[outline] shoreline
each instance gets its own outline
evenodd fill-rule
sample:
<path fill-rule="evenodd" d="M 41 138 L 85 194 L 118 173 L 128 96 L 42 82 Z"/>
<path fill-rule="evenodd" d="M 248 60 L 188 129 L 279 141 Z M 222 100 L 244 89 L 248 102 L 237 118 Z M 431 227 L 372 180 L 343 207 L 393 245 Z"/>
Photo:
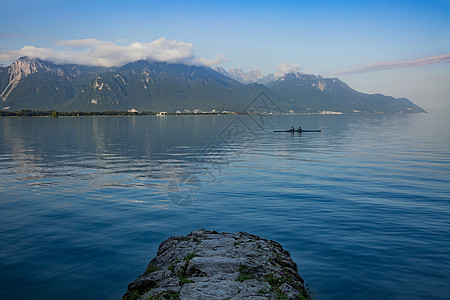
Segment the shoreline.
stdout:
<path fill-rule="evenodd" d="M 158 117 L 173 116 L 222 116 L 245 115 L 274 116 L 287 116 L 322 115 L 388 115 L 392 114 L 396 115 L 401 114 L 401 115 L 408 114 L 423 114 L 428 112 L 416 112 L 406 113 L 402 112 L 394 113 L 380 113 L 352 112 L 326 112 L 304 113 L 260 113 L 237 112 L 225 113 L 212 112 L 192 113 L 164 113 L 164 114 L 153 112 L 139 112 L 117 111 L 101 111 L 85 112 L 81 111 L 67 112 L 62 112 L 53 110 L 47 111 L 19 110 L 21 111 L 0 111 L 0 117 L 54 117 L 52 118 L 61 117 L 81 117 L 104 116 L 154 116 Z M 56 116 L 52 115 L 56 112 Z"/>

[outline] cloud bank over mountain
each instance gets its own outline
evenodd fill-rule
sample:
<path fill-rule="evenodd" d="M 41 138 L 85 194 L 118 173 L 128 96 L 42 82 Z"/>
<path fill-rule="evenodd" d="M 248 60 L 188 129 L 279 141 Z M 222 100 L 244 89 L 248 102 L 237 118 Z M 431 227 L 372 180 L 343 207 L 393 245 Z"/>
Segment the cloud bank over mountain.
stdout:
<path fill-rule="evenodd" d="M 0 61 L 13 61 L 23 56 L 38 58 L 60 64 L 76 64 L 111 67 L 112 66 L 121 66 L 127 63 L 142 60 L 148 60 L 160 62 L 177 63 L 182 63 L 188 65 L 194 65 L 213 66 L 226 61 L 226 57 L 222 54 L 217 54 L 215 59 L 207 59 L 200 57 L 194 53 L 194 44 L 162 38 L 148 43 L 135 42 L 125 46 L 107 41 L 102 41 L 95 39 L 63 40 L 55 42 L 55 48 L 46 48 L 30 46 L 25 46 L 17 50 L 5 50 L 0 53 Z"/>
<path fill-rule="evenodd" d="M 289 73 L 295 73 L 300 71 L 300 66 L 301 65 L 297 64 L 282 63 L 276 67 L 277 72 L 276 76 L 282 76 Z"/>

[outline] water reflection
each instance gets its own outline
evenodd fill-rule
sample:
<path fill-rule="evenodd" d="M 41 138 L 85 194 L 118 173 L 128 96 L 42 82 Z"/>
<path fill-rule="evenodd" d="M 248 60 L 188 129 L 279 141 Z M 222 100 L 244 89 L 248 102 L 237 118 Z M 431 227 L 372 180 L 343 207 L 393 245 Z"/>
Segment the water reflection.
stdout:
<path fill-rule="evenodd" d="M 192 117 L 113 117 L 61 118 L 57 119 L 45 118 L 3 118 L 1 130 L 2 141 L 0 150 L 3 182 L 0 186 L 7 187 L 12 182 L 21 185 L 45 188 L 53 184 L 58 184 L 54 192 L 67 194 L 88 193 L 101 194 L 102 189 L 115 189 L 126 188 L 147 189 L 153 193 L 165 193 L 169 183 L 182 178 L 187 178 L 199 172 L 210 153 L 205 152 L 205 146 L 217 133 L 219 127 L 225 124 L 223 120 L 211 123 L 211 117 Z"/>
<path fill-rule="evenodd" d="M 146 261 L 157 251 L 157 246 L 163 239 L 203 227 L 225 231 L 248 231 L 281 242 L 301 268 L 301 273 L 324 298 L 378 298 L 401 292 L 400 298 L 447 296 L 444 289 L 436 287 L 436 282 L 448 282 L 448 253 L 449 215 L 448 193 L 450 157 L 450 135 L 442 131 L 433 135 L 441 126 L 431 126 L 421 115 L 341 116 L 285 116 L 264 119 L 264 128 L 245 116 L 209 116 L 163 117 L 0 118 L 0 220 L 0 266 L 4 272 L 0 272 L 0 298 L 27 298 L 39 294 L 46 298 L 119 298 L 129 282 L 142 272 Z M 306 129 L 321 129 L 322 133 L 275 133 L 271 131 L 300 125 Z M 390 283 L 380 290 L 374 282 Z M 440 280 L 430 276 L 432 270 Z"/>
<path fill-rule="evenodd" d="M 355 145 L 353 133 L 357 132 L 360 146 L 394 144 L 390 134 L 373 134 L 374 130 L 382 131 L 397 127 L 405 128 L 409 118 L 353 116 L 350 123 L 345 115 L 334 116 L 303 116 L 294 118 L 270 117 L 257 124 L 253 116 L 223 117 L 208 116 L 162 117 L 117 117 L 53 118 L 2 118 L 1 123 L 2 142 L 0 148 L 2 166 L 3 188 L 10 182 L 19 182 L 23 185 L 47 187 L 58 183 L 59 192 L 97 191 L 106 188 L 132 188 L 148 189 L 156 193 L 165 193 L 170 182 L 169 192 L 175 187 L 174 183 L 184 182 L 193 176 L 202 181 L 215 181 L 228 167 L 231 162 L 240 160 L 243 154 L 256 154 L 269 159 L 278 159 L 278 168 L 289 168 L 282 163 L 301 159 L 304 164 L 324 164 L 341 159 L 341 153 L 346 153 Z M 270 130 L 288 128 L 298 122 L 303 128 L 322 129 L 323 134 L 308 133 L 300 134 L 282 133 L 274 134 Z M 314 156 L 304 156 L 309 153 Z"/>

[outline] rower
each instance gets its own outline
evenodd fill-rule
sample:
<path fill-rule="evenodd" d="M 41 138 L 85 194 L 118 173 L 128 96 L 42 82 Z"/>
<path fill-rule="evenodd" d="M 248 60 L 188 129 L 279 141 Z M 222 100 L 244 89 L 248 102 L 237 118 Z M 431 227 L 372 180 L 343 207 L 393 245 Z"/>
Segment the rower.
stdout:
<path fill-rule="evenodd" d="M 299 132 L 303 131 L 302 130 L 301 125 L 298 129 Z"/>
<path fill-rule="evenodd" d="M 293 126 L 292 125 L 291 131 L 294 132 L 295 130 Z"/>

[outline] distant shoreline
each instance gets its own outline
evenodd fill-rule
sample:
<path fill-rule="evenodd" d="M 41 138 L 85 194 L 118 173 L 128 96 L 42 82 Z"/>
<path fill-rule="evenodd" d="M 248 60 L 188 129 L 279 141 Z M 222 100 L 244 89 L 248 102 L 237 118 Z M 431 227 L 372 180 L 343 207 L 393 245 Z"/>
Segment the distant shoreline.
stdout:
<path fill-rule="evenodd" d="M 356 112 L 351 113 L 337 112 L 330 112 L 332 111 L 322 112 L 296 113 L 278 113 L 274 114 L 262 113 L 234 112 L 229 112 L 225 113 L 221 112 L 204 112 L 196 113 L 192 112 L 186 113 L 188 112 L 179 113 L 175 112 L 171 113 L 167 112 L 162 113 L 158 112 L 145 111 L 141 112 L 121 111 L 100 111 L 86 112 L 82 111 L 66 112 L 62 112 L 53 110 L 45 111 L 22 110 L 18 111 L 0 111 L 0 117 L 68 117 L 91 116 L 162 116 L 160 117 L 168 116 L 181 116 L 192 115 L 196 116 L 207 115 L 211 116 L 212 115 L 218 116 L 219 115 L 288 115 L 333 115 L 352 114 L 359 115 L 366 114 L 370 115 L 377 114 L 415 114 L 413 113 L 406 113 L 402 112 L 394 113 L 378 113 Z M 422 113 L 421 111 L 416 113 Z"/>
<path fill-rule="evenodd" d="M 222 113 L 216 112 L 212 113 L 208 112 L 202 113 L 165 113 L 163 114 L 149 111 L 149 112 L 144 111 L 142 112 L 116 111 L 99 111 L 87 112 L 81 111 L 67 112 L 53 111 L 55 110 L 45 111 L 21 110 L 19 111 L 0 111 L 0 117 L 51 117 L 74 116 L 76 117 L 81 116 L 155 116 L 178 115 L 229 115 L 246 114 L 244 113 Z"/>

